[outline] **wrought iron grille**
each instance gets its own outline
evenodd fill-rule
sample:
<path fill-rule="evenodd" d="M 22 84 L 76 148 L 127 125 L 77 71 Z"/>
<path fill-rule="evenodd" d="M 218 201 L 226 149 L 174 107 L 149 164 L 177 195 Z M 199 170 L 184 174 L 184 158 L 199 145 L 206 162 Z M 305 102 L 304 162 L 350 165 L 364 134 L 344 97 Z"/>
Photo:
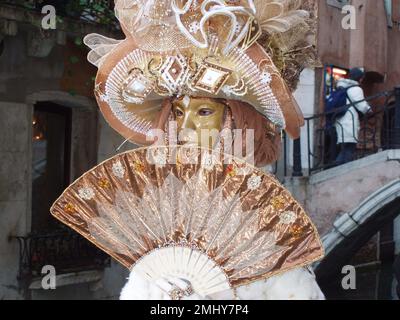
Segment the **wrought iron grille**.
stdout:
<path fill-rule="evenodd" d="M 58 274 L 64 274 L 72 272 L 101 269 L 110 265 L 110 260 L 109 256 L 78 234 L 70 232 L 42 235 L 31 235 L 24 237 L 16 237 L 19 243 L 20 252 L 19 275 L 19 279 L 33 278 L 41 275 L 42 268 L 47 265 L 53 266 Z"/>

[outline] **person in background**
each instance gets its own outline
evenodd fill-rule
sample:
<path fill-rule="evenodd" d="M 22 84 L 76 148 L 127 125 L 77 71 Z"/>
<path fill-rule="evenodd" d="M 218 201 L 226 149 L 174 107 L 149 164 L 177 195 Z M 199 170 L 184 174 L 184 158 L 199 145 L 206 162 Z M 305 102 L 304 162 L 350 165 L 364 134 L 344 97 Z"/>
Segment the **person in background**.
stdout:
<path fill-rule="evenodd" d="M 354 160 L 354 156 L 359 139 L 360 123 L 360 118 L 359 114 L 366 114 L 372 111 L 370 106 L 365 99 L 363 90 L 360 85 L 366 75 L 361 68 L 354 68 L 350 70 L 349 79 L 340 79 L 338 82 L 337 87 L 347 89 L 347 105 L 352 105 L 343 116 L 336 119 L 335 125 L 337 133 L 337 141 L 340 151 L 335 164 L 340 165 Z"/>

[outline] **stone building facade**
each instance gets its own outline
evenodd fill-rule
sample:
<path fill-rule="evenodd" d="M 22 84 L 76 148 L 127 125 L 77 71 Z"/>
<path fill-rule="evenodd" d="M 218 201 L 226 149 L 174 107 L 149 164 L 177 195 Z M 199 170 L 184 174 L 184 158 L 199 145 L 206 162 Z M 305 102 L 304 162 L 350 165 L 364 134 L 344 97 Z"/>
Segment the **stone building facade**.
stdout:
<path fill-rule="evenodd" d="M 6 5 L 0 5 L 0 210 L 0 299 L 69 299 L 116 298 L 125 280 L 126 270 L 109 261 L 100 261 L 95 267 L 81 257 L 98 257 L 95 249 L 82 245 L 82 240 L 74 238 L 67 240 L 62 238 L 65 231 L 51 218 L 48 210 L 50 205 L 67 185 L 99 162 L 115 154 L 123 139 L 113 132 L 103 120 L 92 93 L 96 69 L 86 61 L 87 50 L 81 42 L 83 36 L 92 32 L 120 36 L 118 32 L 98 25 L 67 18 L 58 24 L 56 30 L 45 31 L 40 27 L 42 16 L 39 12 L 32 12 Z M 63 261 L 71 267 L 57 275 L 57 290 L 42 290 L 39 264 L 44 258 L 53 261 Z"/>

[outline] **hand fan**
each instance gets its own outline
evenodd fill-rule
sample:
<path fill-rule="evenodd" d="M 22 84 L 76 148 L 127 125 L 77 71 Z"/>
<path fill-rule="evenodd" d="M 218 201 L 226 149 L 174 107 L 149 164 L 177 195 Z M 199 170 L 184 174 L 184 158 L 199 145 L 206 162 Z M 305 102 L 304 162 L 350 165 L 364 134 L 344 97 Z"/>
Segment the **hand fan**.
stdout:
<path fill-rule="evenodd" d="M 118 155 L 104 162 L 88 172 L 69 187 L 51 208 L 52 214 L 131 270 L 138 272 L 152 281 L 173 277 L 183 279 L 189 283 L 197 294 L 205 296 L 234 288 L 287 271 L 294 268 L 310 264 L 323 256 L 323 249 L 316 229 L 302 208 L 273 176 L 265 173 L 239 159 L 195 147 L 145 147 Z"/>

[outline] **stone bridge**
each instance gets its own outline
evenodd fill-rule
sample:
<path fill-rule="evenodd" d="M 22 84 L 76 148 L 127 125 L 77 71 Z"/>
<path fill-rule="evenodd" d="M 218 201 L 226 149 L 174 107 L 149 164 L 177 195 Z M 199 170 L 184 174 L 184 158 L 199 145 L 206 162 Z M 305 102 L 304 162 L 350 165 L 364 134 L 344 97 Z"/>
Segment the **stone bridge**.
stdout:
<path fill-rule="evenodd" d="M 400 150 L 387 150 L 341 166 L 313 174 L 307 177 L 293 178 L 285 178 L 285 184 L 296 198 L 300 201 L 317 227 L 323 239 L 326 255 L 323 261 L 316 267 L 317 274 L 321 282 L 340 273 L 343 266 L 349 263 L 354 255 L 376 234 L 389 224 L 393 226 L 390 239 L 380 239 L 380 256 L 389 250 L 392 256 L 400 252 L 400 222 L 396 218 L 400 213 Z"/>

